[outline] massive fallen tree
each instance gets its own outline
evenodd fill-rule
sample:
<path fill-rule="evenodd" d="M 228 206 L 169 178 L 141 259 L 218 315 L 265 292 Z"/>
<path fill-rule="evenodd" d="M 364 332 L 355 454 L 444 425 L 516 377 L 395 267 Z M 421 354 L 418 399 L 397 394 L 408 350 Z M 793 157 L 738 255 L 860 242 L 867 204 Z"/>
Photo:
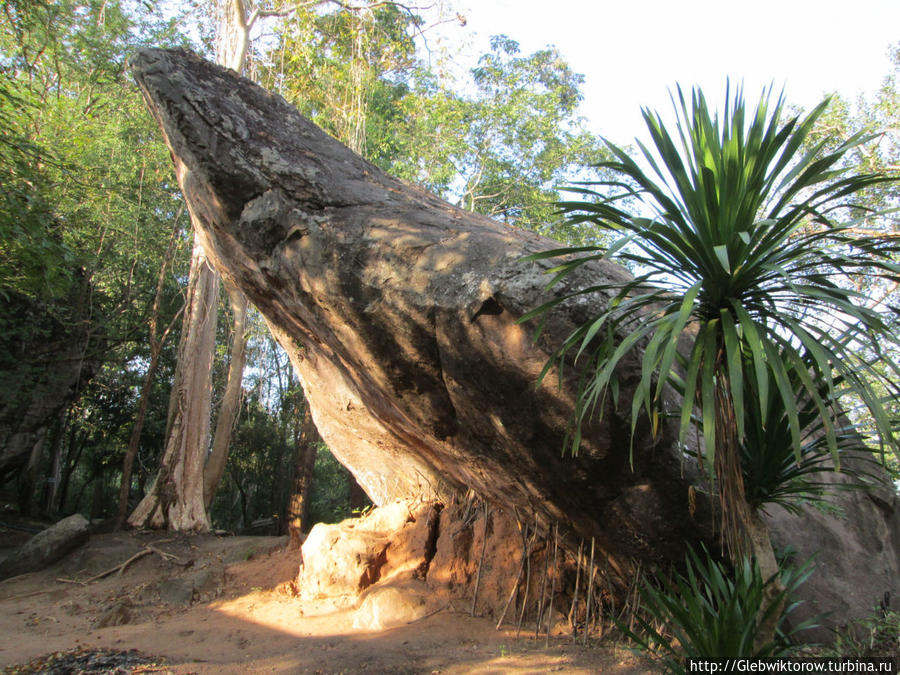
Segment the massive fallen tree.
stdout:
<path fill-rule="evenodd" d="M 539 344 L 532 341 L 533 327 L 516 323 L 522 315 L 547 299 L 545 265 L 523 261 L 524 256 L 558 246 L 555 242 L 454 207 L 432 195 L 391 178 L 310 123 L 282 99 L 224 69 L 181 51 L 143 50 L 132 59 L 133 72 L 164 134 L 205 248 L 217 270 L 243 290 L 262 313 L 298 371 L 321 436 L 378 505 L 399 498 L 448 500 L 472 489 L 491 504 L 558 526 L 569 541 L 592 537 L 611 567 L 625 577 L 636 561 L 656 562 L 681 558 L 685 542 L 709 536 L 708 509 L 694 510 L 687 491 L 696 478 L 670 432 L 652 438 L 640 425 L 632 446 L 628 413 L 610 405 L 586 427 L 581 451 L 574 457 L 561 452 L 575 394 L 574 368 L 560 381 L 553 371 L 538 388 L 535 382 L 551 351 L 589 313 L 584 296 L 561 304 L 551 314 Z M 853 529 L 823 517 L 804 520 L 814 537 L 852 540 L 850 549 L 877 567 L 863 589 L 851 571 L 852 559 L 829 563 L 859 589 L 859 606 L 869 606 L 896 584 L 900 522 L 891 488 L 883 485 L 876 497 L 861 494 L 844 498 Z M 611 263 L 583 266 L 569 285 L 628 279 L 627 272 Z M 773 525 L 778 541 L 790 541 L 797 522 L 782 513 Z M 634 364 L 625 363 L 619 378 L 624 389 L 635 384 L 640 373 Z M 848 592 L 829 579 L 836 601 Z M 862 532 L 878 530 L 878 542 Z"/>

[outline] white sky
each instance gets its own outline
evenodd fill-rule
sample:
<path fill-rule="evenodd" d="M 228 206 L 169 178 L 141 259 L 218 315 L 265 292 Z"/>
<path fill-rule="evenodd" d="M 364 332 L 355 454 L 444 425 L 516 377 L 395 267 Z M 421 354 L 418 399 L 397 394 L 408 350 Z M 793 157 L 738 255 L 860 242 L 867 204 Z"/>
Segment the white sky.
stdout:
<path fill-rule="evenodd" d="M 819 102 L 825 93 L 836 91 L 854 101 L 860 93 L 871 97 L 890 70 L 889 48 L 900 41 L 900 0 L 613 0 L 456 0 L 452 5 L 467 18 L 467 27 L 458 33 L 474 34 L 474 43 L 458 49 L 459 58 L 476 57 L 488 49 L 488 36 L 503 33 L 520 43 L 523 54 L 555 44 L 575 71 L 584 75 L 582 112 L 592 130 L 619 144 L 630 144 L 635 136 L 644 137 L 640 108 L 645 105 L 664 113 L 671 109 L 668 91 L 678 82 L 685 90 L 700 84 L 711 106 L 718 106 L 724 95 L 726 77 L 744 84 L 745 97 L 752 103 L 770 82 L 778 92 L 784 86 L 787 102 L 809 108 Z"/>

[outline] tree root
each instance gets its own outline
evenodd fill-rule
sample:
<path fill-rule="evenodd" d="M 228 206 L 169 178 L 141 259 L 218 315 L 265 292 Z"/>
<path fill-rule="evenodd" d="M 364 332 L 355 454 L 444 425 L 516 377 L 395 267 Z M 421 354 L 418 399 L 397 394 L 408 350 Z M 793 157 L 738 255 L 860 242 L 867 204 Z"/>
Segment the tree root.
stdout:
<path fill-rule="evenodd" d="M 132 563 L 152 553 L 156 553 L 164 560 L 183 566 L 187 566 L 190 562 L 182 562 L 176 556 L 156 548 L 156 546 L 148 544 L 142 549 L 123 562 L 111 568 L 89 578 L 85 580 L 80 580 L 61 578 L 57 578 L 57 582 L 85 585 L 95 582 L 114 574 L 121 576 Z M 173 541 L 173 539 L 167 539 L 155 542 L 156 545 Z"/>

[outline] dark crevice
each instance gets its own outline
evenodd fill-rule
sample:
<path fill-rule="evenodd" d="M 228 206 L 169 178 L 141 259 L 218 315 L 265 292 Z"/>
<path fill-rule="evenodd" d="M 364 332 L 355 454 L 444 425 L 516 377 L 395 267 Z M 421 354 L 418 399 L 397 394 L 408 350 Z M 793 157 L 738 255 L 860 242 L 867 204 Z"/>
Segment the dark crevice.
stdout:
<path fill-rule="evenodd" d="M 435 503 L 429 513 L 427 519 L 427 524 L 428 532 L 425 544 L 424 559 L 417 569 L 416 577 L 426 580 L 430 564 L 436 554 L 438 541 L 440 533 L 440 514 L 444 507 L 443 503 Z"/>
<path fill-rule="evenodd" d="M 502 314 L 504 310 L 494 297 L 490 297 L 483 301 L 481 306 L 471 319 L 472 324 L 482 315 L 498 315 Z"/>

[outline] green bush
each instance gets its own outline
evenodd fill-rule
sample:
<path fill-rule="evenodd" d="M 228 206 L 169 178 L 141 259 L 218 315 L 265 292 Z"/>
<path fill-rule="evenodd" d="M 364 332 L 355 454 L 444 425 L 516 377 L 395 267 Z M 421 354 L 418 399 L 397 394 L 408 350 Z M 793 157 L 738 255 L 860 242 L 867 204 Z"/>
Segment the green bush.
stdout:
<path fill-rule="evenodd" d="M 833 645 L 822 652 L 822 656 L 846 658 L 893 657 L 895 664 L 900 662 L 900 612 L 881 607 L 870 617 L 851 623 L 846 629 L 836 633 Z"/>
<path fill-rule="evenodd" d="M 730 571 L 704 548 L 702 557 L 693 551 L 688 550 L 685 575 L 675 573 L 669 580 L 660 580 L 657 586 L 648 581 L 640 589 L 642 610 L 635 619 L 640 628 L 638 633 L 620 624 L 620 629 L 642 648 L 661 660 L 667 672 L 685 673 L 685 658 L 783 657 L 789 651 L 793 635 L 812 626 L 811 622 L 804 622 L 790 629 L 783 620 L 799 604 L 790 601 L 790 595 L 811 575 L 811 565 L 807 563 L 797 568 L 782 571 L 781 580 L 785 588 L 762 613 L 766 586 L 774 580 L 763 580 L 758 567 L 747 558 Z M 775 639 L 757 646 L 759 621 L 780 609 L 781 613 Z"/>

